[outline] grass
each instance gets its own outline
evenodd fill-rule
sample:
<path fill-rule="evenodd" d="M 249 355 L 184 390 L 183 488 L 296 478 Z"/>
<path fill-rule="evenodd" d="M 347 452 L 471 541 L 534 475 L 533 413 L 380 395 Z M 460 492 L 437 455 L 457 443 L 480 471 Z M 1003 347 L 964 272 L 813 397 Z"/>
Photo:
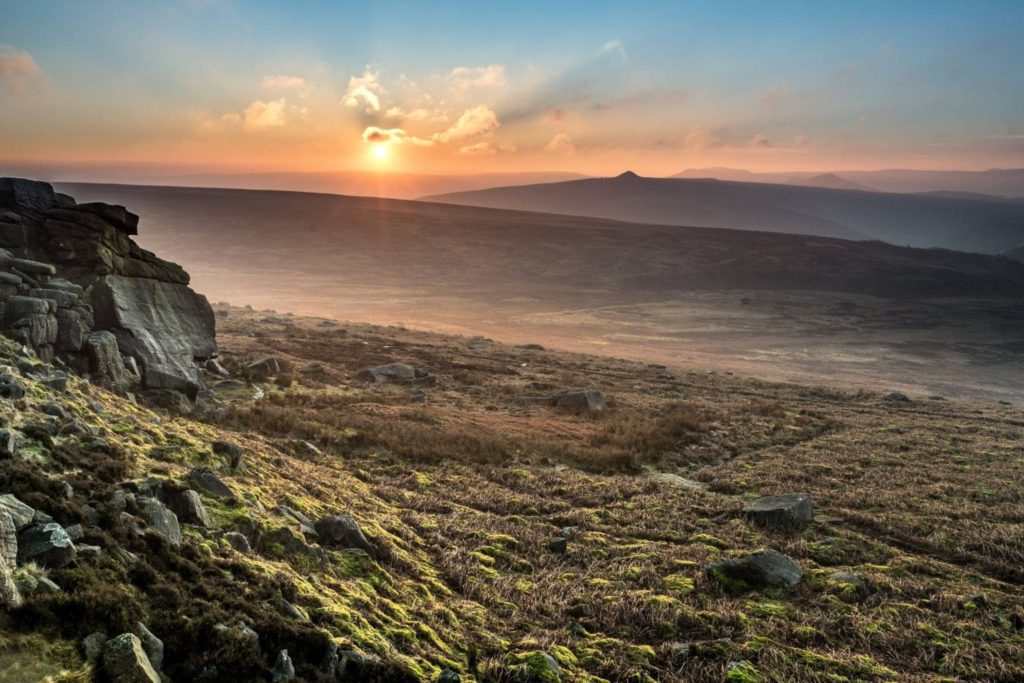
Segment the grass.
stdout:
<path fill-rule="evenodd" d="M 127 568 L 106 551 L 99 562 L 50 572 L 65 594 L 40 598 L 0 622 L 0 639 L 41 638 L 57 647 L 100 627 L 113 634 L 141 618 L 166 642 L 172 676 L 187 677 L 210 663 L 264 676 L 277 650 L 286 646 L 303 675 L 310 678 L 328 641 L 380 658 L 379 680 L 434 680 L 443 667 L 458 670 L 466 681 L 513 681 L 533 670 L 546 677 L 550 655 L 565 681 L 1011 681 L 1024 679 L 1024 613 L 1020 569 L 1024 558 L 1021 423 L 1005 409 L 973 404 L 884 405 L 876 395 L 821 392 L 718 375 L 666 372 L 634 363 L 492 345 L 469 353 L 459 340 L 394 329 L 346 326 L 344 335 L 297 318 L 285 334 L 263 335 L 265 314 L 234 309 L 220 332 L 226 361 L 232 368 L 273 352 L 292 363 L 296 383 L 257 402 L 234 399 L 201 419 L 165 418 L 78 381 L 61 401 L 98 435 L 66 438 L 43 450 L 43 464 L 15 462 L 0 469 L 0 488 L 48 510 L 64 523 L 80 521 L 85 501 L 98 506 L 103 521 L 87 542 L 128 547 L 145 560 Z M 189 530 L 180 552 L 120 531 L 103 505 L 117 482 L 157 472 L 177 479 L 199 462 L 220 472 L 244 501 L 235 508 L 206 499 L 216 530 Z M 315 517 L 332 511 L 352 514 L 381 551 L 379 557 L 343 550 L 295 554 L 270 544 L 248 557 L 231 551 L 218 534 L 233 528 L 254 536 L 294 523 L 272 511 L 283 503 Z M 709 563 L 764 547 L 773 547 L 799 561 L 806 578 L 795 590 L 731 593 L 706 576 Z M 744 522 L 741 508 L 754 495 L 804 491 L 814 498 L 820 519 L 800 534 L 775 535 Z M 406 361 L 435 373 L 425 403 L 416 403 L 408 386 L 365 386 L 352 378 L 364 364 Z M 572 416 L 522 398 L 562 387 L 596 387 L 612 399 L 606 413 Z M 242 618 L 262 636 L 259 656 L 213 628 Z M 235 474 L 211 455 L 209 445 L 222 438 L 245 449 L 245 465 Z M 34 397 L 21 406 L 0 406 L 15 427 L 33 414 Z M 650 476 L 650 469 L 705 483 L 706 491 Z M 275 607 L 283 599 L 299 607 L 310 621 L 287 618 Z M 71 650 L 57 665 L 73 672 L 82 666 Z M 569 539 L 565 555 L 550 551 L 549 542 L 560 535 Z M 298 452 L 297 439 L 315 442 L 322 456 Z M 63 500 L 59 479 L 67 479 L 81 495 Z M 315 382 L 302 369 L 312 362 L 325 366 Z"/>

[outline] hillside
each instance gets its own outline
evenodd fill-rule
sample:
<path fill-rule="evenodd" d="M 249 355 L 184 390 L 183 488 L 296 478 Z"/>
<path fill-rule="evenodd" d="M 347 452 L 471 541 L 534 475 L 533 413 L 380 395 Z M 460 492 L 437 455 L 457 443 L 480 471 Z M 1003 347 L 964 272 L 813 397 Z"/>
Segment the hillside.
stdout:
<path fill-rule="evenodd" d="M 662 363 L 683 361 L 780 381 L 841 383 L 853 387 L 899 386 L 902 390 L 1013 401 L 1024 395 L 1024 370 L 1016 354 L 1024 343 L 1023 266 L 1004 258 L 760 232 L 640 225 L 604 220 L 390 200 L 275 192 L 65 184 L 64 189 L 82 200 L 104 200 L 132 206 L 143 215 L 139 238 L 145 247 L 188 266 L 195 286 L 214 300 L 355 320 L 487 336 L 524 344 L 541 338 L 560 348 Z"/>
<path fill-rule="evenodd" d="M 931 396 L 770 383 L 678 364 L 662 365 L 548 350 L 536 343 L 518 345 L 217 304 L 215 347 L 180 359 L 178 383 L 155 396 L 146 392 L 171 379 L 162 354 L 185 349 L 194 309 L 172 303 L 189 274 L 133 243 L 149 223 L 118 205 L 79 202 L 38 183 L 5 182 L 0 184 L 4 245 L 4 327 L 0 355 L 0 682 L 106 683 L 221 682 L 595 683 L 599 681 L 939 681 L 970 678 L 1010 682 L 1024 677 L 1020 479 L 1024 420 L 1010 403 L 974 402 Z M 87 344 L 106 338 L 114 347 L 83 347 L 87 366 L 72 370 L 79 352 L 62 344 L 71 323 L 62 312 L 86 310 L 116 278 L 146 280 L 119 300 L 125 327 L 89 332 Z M 60 262 L 57 266 L 24 258 L 40 248 Z M 170 300 L 154 305 L 147 288 Z"/>
<path fill-rule="evenodd" d="M 616 177 L 493 189 L 434 196 L 425 199 L 463 205 L 592 216 L 637 222 L 747 229 L 859 239 L 876 239 L 899 245 L 937 247 L 983 253 L 1000 253 L 1024 239 L 1024 205 L 1001 201 L 991 202 L 944 197 L 828 189 L 790 185 L 698 179 L 671 179 L 645 178 L 626 173 Z"/>
<path fill-rule="evenodd" d="M 1024 169 L 991 169 L 982 171 L 890 169 L 866 171 L 846 170 L 833 172 L 846 180 L 884 192 L 907 193 L 920 193 L 935 192 L 992 195 L 1010 198 L 1024 196 Z M 759 182 L 779 184 L 808 184 L 807 180 L 821 174 L 812 173 L 772 172 L 753 172 L 742 169 L 715 167 L 687 169 L 671 177 L 678 178 L 711 178 L 744 182 Z"/>

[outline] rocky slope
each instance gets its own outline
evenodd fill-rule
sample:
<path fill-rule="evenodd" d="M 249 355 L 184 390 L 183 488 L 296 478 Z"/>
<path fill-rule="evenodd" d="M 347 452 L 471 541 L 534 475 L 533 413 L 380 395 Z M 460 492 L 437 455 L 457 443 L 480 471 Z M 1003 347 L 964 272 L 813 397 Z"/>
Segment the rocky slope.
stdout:
<path fill-rule="evenodd" d="M 197 364 L 216 356 L 214 318 L 207 300 L 188 287 L 189 275 L 178 265 L 161 259 L 138 246 L 131 238 L 137 233 L 139 217 L 123 207 L 96 202 L 77 204 L 72 197 L 54 192 L 49 184 L 20 179 L 0 178 L 0 302 L 3 306 L 2 327 L 47 362 L 56 359 L 108 386 L 126 390 L 138 385 L 147 392 L 180 392 L 194 400 L 201 389 Z"/>

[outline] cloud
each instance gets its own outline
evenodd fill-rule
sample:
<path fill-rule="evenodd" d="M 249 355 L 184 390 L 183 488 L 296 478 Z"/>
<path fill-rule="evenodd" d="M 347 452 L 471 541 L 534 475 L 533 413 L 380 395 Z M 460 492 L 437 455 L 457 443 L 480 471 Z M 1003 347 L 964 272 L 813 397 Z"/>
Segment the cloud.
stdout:
<path fill-rule="evenodd" d="M 0 45 L 0 88 L 11 92 L 18 93 L 22 92 L 36 84 L 42 78 L 42 71 L 29 52 L 7 45 Z"/>
<path fill-rule="evenodd" d="M 449 78 L 455 91 L 460 94 L 464 94 L 469 90 L 475 88 L 491 88 L 506 86 L 505 69 L 503 65 L 493 64 L 488 66 L 476 67 L 456 67 L 449 73 Z"/>
<path fill-rule="evenodd" d="M 424 108 L 417 108 L 407 111 L 397 106 L 389 108 L 385 113 L 385 116 L 392 119 L 398 119 L 414 121 L 448 121 L 448 115 L 439 110 L 432 110 Z"/>
<path fill-rule="evenodd" d="M 473 156 L 484 156 L 496 154 L 498 150 L 492 141 L 482 141 L 474 144 L 461 147 L 459 151 L 461 154 Z"/>
<path fill-rule="evenodd" d="M 453 125 L 446 130 L 433 136 L 436 141 L 444 143 L 453 142 L 459 142 L 482 135 L 490 135 L 501 125 L 495 112 L 486 106 L 481 105 L 470 109 L 466 110 Z"/>
<path fill-rule="evenodd" d="M 378 80 L 377 72 L 372 72 L 368 66 L 363 75 L 350 77 L 347 89 L 342 99 L 344 105 L 351 108 L 362 108 L 368 113 L 378 112 L 381 108 L 380 95 L 385 92 Z"/>
<path fill-rule="evenodd" d="M 362 138 L 364 142 L 371 143 L 404 144 L 412 144 L 418 146 L 430 146 L 434 144 L 432 140 L 417 137 L 408 135 L 405 130 L 398 128 L 387 129 L 374 126 L 370 126 L 363 131 Z"/>
<path fill-rule="evenodd" d="M 759 147 L 766 148 L 774 146 L 772 142 L 768 137 L 762 133 L 756 133 L 752 138 L 750 144 L 755 147 Z"/>
<path fill-rule="evenodd" d="M 601 54 L 616 54 L 624 61 L 628 59 L 628 55 L 624 43 L 619 39 L 614 39 L 606 42 L 601 49 Z"/>
<path fill-rule="evenodd" d="M 270 75 L 263 78 L 262 84 L 263 88 L 270 90 L 297 90 L 306 88 L 306 81 L 302 76 L 282 75 Z"/>
<path fill-rule="evenodd" d="M 551 140 L 547 144 L 544 149 L 549 152 L 568 154 L 574 153 L 576 149 L 571 137 L 566 132 L 559 132 L 553 136 Z"/>
<path fill-rule="evenodd" d="M 287 107 L 285 98 L 275 100 L 266 102 L 259 100 L 254 101 L 247 106 L 242 115 L 243 126 L 247 130 L 255 131 L 283 127 L 287 121 L 286 111 Z"/>

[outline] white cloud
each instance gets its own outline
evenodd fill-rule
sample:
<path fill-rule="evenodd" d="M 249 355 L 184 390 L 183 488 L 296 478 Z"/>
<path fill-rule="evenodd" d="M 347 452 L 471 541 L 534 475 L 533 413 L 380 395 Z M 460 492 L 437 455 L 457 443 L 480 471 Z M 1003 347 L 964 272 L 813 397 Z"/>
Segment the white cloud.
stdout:
<path fill-rule="evenodd" d="M 263 88 L 270 90 L 299 90 L 306 88 L 306 81 L 302 76 L 282 75 L 270 75 L 265 77 L 262 82 Z"/>
<path fill-rule="evenodd" d="M 361 76 L 350 77 L 346 92 L 342 99 L 344 105 L 351 108 L 362 108 L 368 113 L 377 112 L 381 110 L 380 96 L 384 91 L 378 79 L 377 73 L 372 71 L 368 67 Z"/>
<path fill-rule="evenodd" d="M 446 130 L 433 136 L 435 140 L 442 143 L 459 142 L 482 135 L 490 135 L 501 125 L 495 112 L 486 106 L 481 105 L 465 111 L 453 125 Z"/>
<path fill-rule="evenodd" d="M 42 76 L 42 71 L 31 55 L 27 52 L 8 45 L 0 45 L 0 88 L 13 92 L 21 92 L 35 84 Z"/>
<path fill-rule="evenodd" d="M 504 65 L 493 64 L 488 66 L 476 67 L 456 67 L 449 73 L 449 78 L 455 91 L 462 94 L 473 88 L 488 88 L 503 87 L 506 83 Z"/>
<path fill-rule="evenodd" d="M 557 153 L 570 154 L 574 153 L 576 149 L 571 137 L 566 132 L 559 132 L 552 137 L 545 147 L 546 151 Z"/>
<path fill-rule="evenodd" d="M 282 127 L 287 123 L 286 101 L 283 97 L 279 99 L 265 102 L 258 100 L 254 101 L 247 106 L 242 115 L 243 125 L 246 130 L 261 130 Z"/>
<path fill-rule="evenodd" d="M 601 52 L 603 54 L 618 54 L 623 60 L 628 59 L 628 55 L 624 43 L 619 39 L 608 40 L 602 47 Z"/>

